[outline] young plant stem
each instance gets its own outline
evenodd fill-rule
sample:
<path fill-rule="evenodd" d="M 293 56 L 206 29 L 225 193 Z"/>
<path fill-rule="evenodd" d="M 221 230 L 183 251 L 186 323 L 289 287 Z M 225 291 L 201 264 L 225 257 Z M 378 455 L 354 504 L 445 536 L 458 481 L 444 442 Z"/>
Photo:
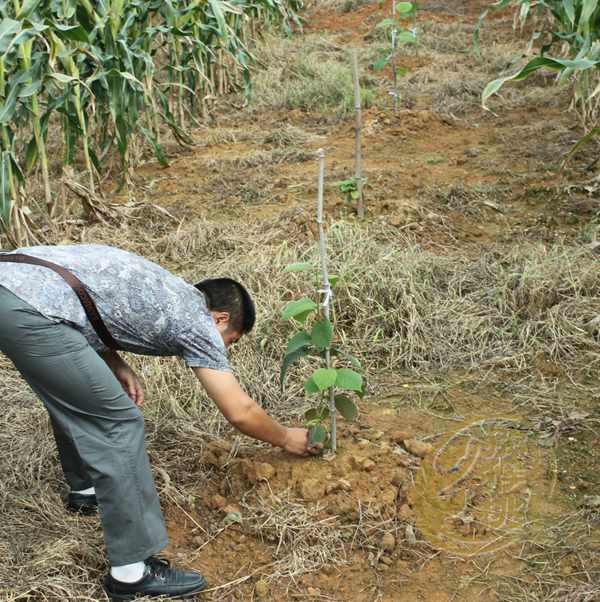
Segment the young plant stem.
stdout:
<path fill-rule="evenodd" d="M 326 247 L 326 240 L 323 223 L 324 189 L 325 157 L 325 153 L 323 149 L 318 149 L 317 154 L 319 162 L 318 190 L 317 199 L 317 222 L 319 237 L 319 248 L 322 277 L 322 287 L 321 291 L 323 298 L 321 305 L 324 317 L 328 320 L 330 319 L 330 305 L 332 294 L 328 271 Z M 328 389 L 329 399 L 330 421 L 331 450 L 335 455 L 337 448 L 337 421 L 334 388 L 333 386 Z M 326 367 L 331 368 L 331 354 L 329 346 L 325 351 Z"/>
<path fill-rule="evenodd" d="M 418 54 L 418 49 L 417 26 L 417 16 L 418 4 L 417 0 L 413 0 L 413 24 L 414 46 L 414 53 L 416 57 Z"/>
<path fill-rule="evenodd" d="M 352 59 L 352 67 L 354 87 L 355 107 L 356 116 L 355 135 L 355 178 L 357 189 L 357 208 L 358 216 L 361 220 L 364 216 L 363 188 L 362 167 L 362 145 L 361 141 L 362 131 L 362 111 L 361 104 L 360 83 L 358 67 L 358 52 L 354 48 L 351 53 Z"/>
<path fill-rule="evenodd" d="M 390 62 L 392 70 L 393 80 L 393 88 L 392 92 L 394 113 L 398 113 L 398 78 L 396 61 L 397 45 L 397 29 L 395 23 L 391 32 L 392 39 L 391 40 L 392 49 L 391 47 L 391 60 Z M 392 18 L 396 23 L 396 0 L 393 0 L 392 9 Z"/>

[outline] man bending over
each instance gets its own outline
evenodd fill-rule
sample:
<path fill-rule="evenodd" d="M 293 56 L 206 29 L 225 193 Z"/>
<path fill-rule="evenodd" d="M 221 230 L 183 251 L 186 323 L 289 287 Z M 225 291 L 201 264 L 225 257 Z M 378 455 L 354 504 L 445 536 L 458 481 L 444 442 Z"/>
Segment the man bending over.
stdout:
<path fill-rule="evenodd" d="M 167 535 L 145 447 L 143 418 L 139 407 L 145 400 L 139 378 L 118 353 L 102 342 L 106 337 L 98 334 L 98 320 L 120 350 L 147 355 L 182 357 L 228 421 L 241 432 L 300 456 L 318 451 L 308 446 L 307 429 L 285 427 L 268 416 L 240 387 L 228 364 L 226 348 L 252 329 L 255 321 L 255 307 L 245 287 L 228 278 L 207 280 L 192 285 L 142 257 L 112 247 L 96 245 L 67 245 L 23 248 L 16 253 L 53 262 L 78 278 L 101 316 L 93 325 L 81 301 L 62 275 L 45 266 L 6 262 L 0 263 L 0 350 L 6 354 L 46 407 L 49 413 L 65 478 L 70 488 L 68 508 L 89 514 L 99 508 L 111 571 L 104 582 L 108 595 L 115 600 L 128 600 L 140 595 L 185 598 L 200 592 L 207 584 L 198 572 L 171 568 L 167 562 L 154 556 L 167 545 Z"/>

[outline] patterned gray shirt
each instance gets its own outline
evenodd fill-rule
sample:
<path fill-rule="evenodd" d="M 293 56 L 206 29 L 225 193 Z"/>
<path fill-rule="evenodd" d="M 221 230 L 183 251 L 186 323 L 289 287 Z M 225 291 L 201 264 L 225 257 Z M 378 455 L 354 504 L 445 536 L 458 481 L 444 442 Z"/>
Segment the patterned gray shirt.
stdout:
<path fill-rule="evenodd" d="M 124 350 L 144 355 L 181 356 L 189 367 L 204 367 L 224 371 L 230 370 L 225 346 L 207 307 L 204 295 L 190 284 L 154 263 L 130 252 L 103 245 L 60 245 L 23 248 L 17 251 L 51 261 L 72 271 L 83 283 L 93 299 L 109 331 Z M 48 268 L 24 264 L 0 263 L 0 284 L 51 320 L 68 323 L 80 331 L 97 351 L 106 350 L 87 318 L 81 303 L 69 285 L 57 274 Z"/>

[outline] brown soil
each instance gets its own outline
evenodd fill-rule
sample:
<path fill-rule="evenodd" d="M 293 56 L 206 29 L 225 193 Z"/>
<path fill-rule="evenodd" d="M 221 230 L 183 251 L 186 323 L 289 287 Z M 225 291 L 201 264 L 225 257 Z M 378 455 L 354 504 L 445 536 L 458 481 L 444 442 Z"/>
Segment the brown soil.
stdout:
<path fill-rule="evenodd" d="M 170 555 L 181 562 L 193 562 L 216 588 L 214 600 L 278 600 L 401 601 L 497 600 L 488 583 L 476 583 L 480 576 L 477 561 L 486 560 L 488 576 L 518 574 L 525 566 L 512 556 L 534 532 L 561 513 L 562 506 L 543 467 L 547 453 L 518 431 L 519 418 L 506 414 L 510 404 L 494 398 L 493 407 L 497 420 L 507 420 L 509 426 L 494 425 L 491 411 L 480 428 L 475 408 L 489 404 L 490 399 L 473 396 L 456 386 L 451 392 L 455 411 L 463 416 L 461 421 L 403 408 L 396 392 L 379 402 L 366 403 L 356 424 L 341 424 L 341 448 L 333 461 L 295 459 L 274 451 L 240 453 L 230 462 L 228 444 L 222 441 L 209 446 L 210 451 L 198 459 L 200 475 L 213 470 L 212 478 L 185 490 L 195 501 L 168 505 L 167 514 L 171 540 Z M 493 482 L 485 471 L 504 461 L 506 468 L 495 471 L 497 491 L 477 491 L 475 522 L 460 514 L 462 495 L 440 496 L 430 470 L 437 451 L 462 427 L 476 423 L 477 437 L 486 439 L 480 461 L 464 482 L 464 487 Z M 326 526 L 327 535 L 340 534 L 328 560 L 320 569 L 305 572 L 299 564 L 297 577 L 279 574 L 279 570 L 293 571 L 288 541 L 320 548 L 319 524 Z M 431 440 L 434 449 L 423 459 L 407 452 L 412 440 Z M 438 459 L 445 467 L 459 459 L 452 442 Z M 225 527 L 224 518 L 230 512 L 240 512 L 241 522 Z M 285 534 L 286 521 L 291 532 L 307 529 L 307 541 Z M 305 513 L 306 525 L 293 520 L 299 504 Z M 463 476 L 473 459 L 473 453 L 451 480 Z M 501 516 L 494 526 L 484 526 L 494 515 L 494 506 Z M 256 591 L 268 583 L 268 594 L 261 597 Z M 265 513 L 256 521 L 258 507 Z M 528 497 L 527 510 L 521 504 Z"/>

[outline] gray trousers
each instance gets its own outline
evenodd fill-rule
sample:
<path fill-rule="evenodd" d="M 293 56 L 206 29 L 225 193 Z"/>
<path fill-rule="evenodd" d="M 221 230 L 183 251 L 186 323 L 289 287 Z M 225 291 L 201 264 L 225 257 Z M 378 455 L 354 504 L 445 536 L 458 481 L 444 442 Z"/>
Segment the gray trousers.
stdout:
<path fill-rule="evenodd" d="M 167 536 L 145 446 L 143 416 L 103 360 L 90 346 L 82 334 L 66 324 L 52 322 L 0 285 L 0 350 L 8 357 L 44 404 L 50 416 L 65 477 L 71 489 L 78 490 L 94 486 L 99 505 L 103 531 L 109 560 L 112 565 L 123 565 L 143 560 L 163 549 L 168 543 Z"/>

